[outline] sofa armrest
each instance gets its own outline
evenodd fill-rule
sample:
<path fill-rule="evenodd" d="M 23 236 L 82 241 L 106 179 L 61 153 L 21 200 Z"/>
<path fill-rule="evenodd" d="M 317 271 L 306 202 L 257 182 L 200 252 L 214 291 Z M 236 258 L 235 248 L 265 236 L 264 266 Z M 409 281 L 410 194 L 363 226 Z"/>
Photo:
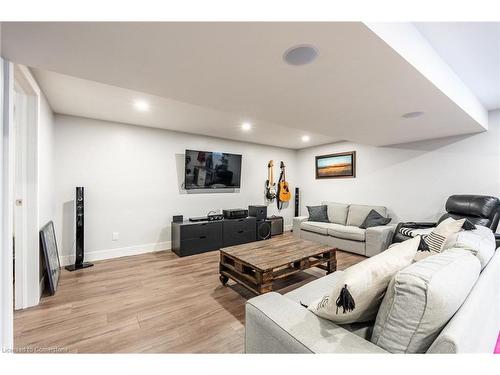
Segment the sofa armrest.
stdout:
<path fill-rule="evenodd" d="M 280 294 L 272 292 L 251 299 L 246 303 L 245 330 L 245 353 L 386 353 L 383 349 L 366 340 L 327 320 L 318 317 L 301 305 Z"/>
<path fill-rule="evenodd" d="M 378 254 L 383 251 L 387 249 L 390 244 L 391 244 L 396 227 L 396 225 L 386 225 L 382 226 L 371 227 L 366 229 L 366 234 L 365 247 L 366 245 L 365 255 L 370 257 Z"/>
<path fill-rule="evenodd" d="M 300 238 L 300 224 L 303 222 L 308 220 L 308 216 L 299 216 L 293 218 L 293 233 L 295 237 Z"/>

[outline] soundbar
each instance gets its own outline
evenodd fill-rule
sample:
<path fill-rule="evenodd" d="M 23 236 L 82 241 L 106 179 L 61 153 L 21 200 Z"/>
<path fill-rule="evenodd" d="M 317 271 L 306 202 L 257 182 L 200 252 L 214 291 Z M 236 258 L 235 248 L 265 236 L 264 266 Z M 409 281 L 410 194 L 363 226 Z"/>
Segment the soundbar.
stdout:
<path fill-rule="evenodd" d="M 191 222 L 195 222 L 206 221 L 208 220 L 207 216 L 202 216 L 198 217 L 190 217 L 189 220 Z"/>

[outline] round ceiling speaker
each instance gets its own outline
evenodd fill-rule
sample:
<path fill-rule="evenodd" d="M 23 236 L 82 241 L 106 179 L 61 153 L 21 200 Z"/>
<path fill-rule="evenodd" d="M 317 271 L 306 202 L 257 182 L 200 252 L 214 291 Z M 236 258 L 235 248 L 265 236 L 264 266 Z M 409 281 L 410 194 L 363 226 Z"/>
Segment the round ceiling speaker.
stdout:
<path fill-rule="evenodd" d="M 420 111 L 415 111 L 417 112 L 409 112 L 402 115 L 402 117 L 407 119 L 420 117 L 424 115 L 424 112 Z"/>
<path fill-rule="evenodd" d="M 319 52 L 314 46 L 310 45 L 300 45 L 289 48 L 283 55 L 283 60 L 288 64 L 296 66 L 309 64 L 315 60 L 319 54 Z"/>

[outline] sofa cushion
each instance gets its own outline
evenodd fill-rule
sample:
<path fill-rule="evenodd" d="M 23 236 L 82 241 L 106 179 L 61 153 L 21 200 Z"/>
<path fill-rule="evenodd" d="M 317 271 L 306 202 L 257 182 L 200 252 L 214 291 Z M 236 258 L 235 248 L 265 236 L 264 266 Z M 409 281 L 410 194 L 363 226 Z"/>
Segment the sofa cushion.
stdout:
<path fill-rule="evenodd" d="M 327 235 L 328 228 L 334 224 L 322 222 L 307 221 L 300 223 L 300 228 L 303 230 L 320 234 L 325 235 Z"/>
<path fill-rule="evenodd" d="M 340 275 L 332 289 L 322 297 L 310 304 L 308 309 L 319 316 L 339 324 L 344 324 L 374 320 L 388 284 L 394 275 L 401 269 L 409 265 L 416 253 L 420 238 L 418 237 L 398 244 L 387 250 L 350 267 Z"/>
<path fill-rule="evenodd" d="M 486 266 L 495 253 L 496 246 L 495 237 L 491 229 L 476 224 L 476 229 L 467 231 L 461 231 L 449 236 L 444 246 L 444 250 L 452 248 L 462 248 L 470 251 L 477 257 L 481 264 L 481 271 Z"/>
<path fill-rule="evenodd" d="M 317 222 L 329 222 L 327 210 L 327 206 L 326 205 L 322 205 L 320 206 L 307 206 L 308 212 L 309 212 L 309 216 L 308 221 Z"/>
<path fill-rule="evenodd" d="M 350 205 L 349 208 L 346 224 L 350 226 L 357 226 L 357 227 L 361 226 L 364 221 L 372 209 L 373 210 L 377 211 L 381 216 L 386 217 L 387 215 L 387 211 L 386 207 L 380 206 L 355 205 Z"/>
<path fill-rule="evenodd" d="M 464 301 L 478 278 L 480 270 L 480 263 L 470 252 L 460 249 L 454 249 L 424 259 L 398 272 L 390 283 L 378 313 L 371 341 L 375 344 L 392 353 L 422 353 L 426 351 L 443 328 L 460 307 Z"/>
<path fill-rule="evenodd" d="M 327 205 L 327 209 L 329 221 L 337 224 L 346 225 L 349 206 L 348 204 L 339 203 L 331 202 L 322 202 L 323 205 Z"/>
<path fill-rule="evenodd" d="M 346 226 L 332 223 L 327 230 L 328 235 L 333 237 L 351 240 L 365 242 L 365 236 L 366 230 L 353 226 Z"/>

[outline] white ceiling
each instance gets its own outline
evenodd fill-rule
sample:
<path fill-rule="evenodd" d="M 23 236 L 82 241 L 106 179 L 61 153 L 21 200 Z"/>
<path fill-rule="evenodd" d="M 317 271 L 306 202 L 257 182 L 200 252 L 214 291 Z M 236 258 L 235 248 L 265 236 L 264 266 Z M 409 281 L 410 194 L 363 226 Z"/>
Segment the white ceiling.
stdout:
<path fill-rule="evenodd" d="M 306 146 L 344 139 L 367 144 L 383 145 L 483 131 L 482 126 L 362 23 L 4 23 L 3 28 L 3 54 L 13 61 L 37 68 L 36 76 L 51 105 L 56 112 L 172 129 L 294 148 L 306 147 L 299 139 L 306 132 L 313 137 Z M 282 55 L 291 45 L 310 43 L 319 49 L 320 57 L 312 64 L 298 67 L 283 64 Z M 135 113 L 131 108 L 131 98 L 146 97 L 153 103 L 149 113 Z M 238 127 L 241 121 L 250 121 L 256 125 L 252 132 L 242 133 Z M 403 120 L 402 113 L 424 111 L 424 117 Z"/>
<path fill-rule="evenodd" d="M 424 22 L 426 23 L 414 23 L 420 33 L 425 37 L 437 52 L 471 90 L 485 107 L 489 110 L 500 108 L 500 22 Z"/>
<path fill-rule="evenodd" d="M 141 125 L 210 136 L 290 148 L 301 148 L 305 145 L 310 146 L 340 141 L 332 137 L 312 133 L 308 130 L 301 130 L 261 121 L 251 121 L 252 127 L 251 132 L 243 132 L 240 125 L 250 119 L 239 115 L 190 104 L 113 86 L 42 70 L 32 69 L 35 77 L 49 99 L 53 112 L 125 123 Z M 146 101 L 150 106 L 149 112 L 139 112 L 133 107 L 136 100 Z M 310 141 L 304 144 L 301 139 L 305 135 L 309 135 Z"/>

